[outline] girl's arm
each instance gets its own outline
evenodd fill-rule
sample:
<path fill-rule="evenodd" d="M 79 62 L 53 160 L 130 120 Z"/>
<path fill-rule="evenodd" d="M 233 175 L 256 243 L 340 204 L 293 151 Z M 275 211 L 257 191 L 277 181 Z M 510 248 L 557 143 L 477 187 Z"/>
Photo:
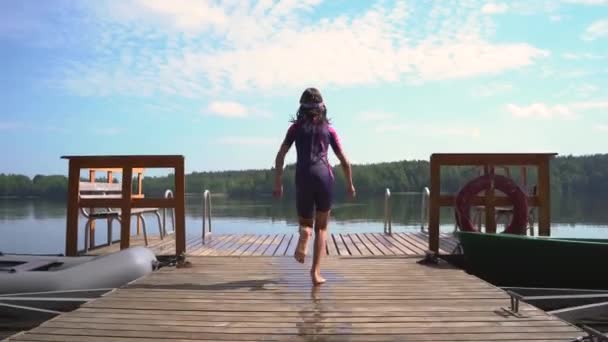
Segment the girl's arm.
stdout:
<path fill-rule="evenodd" d="M 295 139 L 295 125 L 291 125 L 289 128 L 283 141 L 275 158 L 275 182 L 273 194 L 276 197 L 281 197 L 283 193 L 282 183 L 282 179 L 284 163 L 284 159 Z"/>
<path fill-rule="evenodd" d="M 282 177 L 283 173 L 284 161 L 286 155 L 290 147 L 286 145 L 282 144 L 276 156 L 275 161 L 275 183 L 274 190 L 273 194 L 277 197 L 282 197 Z"/>
<path fill-rule="evenodd" d="M 351 197 L 355 197 L 355 190 L 354 185 L 352 179 L 352 172 L 351 165 L 343 150 L 337 133 L 334 129 L 330 127 L 330 143 L 335 154 L 340 161 L 342 169 L 344 173 L 346 181 L 347 191 Z"/>
<path fill-rule="evenodd" d="M 336 155 L 340 161 L 342 169 L 344 173 L 346 181 L 347 190 L 350 196 L 353 197 L 355 196 L 355 190 L 354 185 L 352 179 L 352 172 L 351 165 L 349 161 L 341 149 L 337 151 L 335 151 Z"/>

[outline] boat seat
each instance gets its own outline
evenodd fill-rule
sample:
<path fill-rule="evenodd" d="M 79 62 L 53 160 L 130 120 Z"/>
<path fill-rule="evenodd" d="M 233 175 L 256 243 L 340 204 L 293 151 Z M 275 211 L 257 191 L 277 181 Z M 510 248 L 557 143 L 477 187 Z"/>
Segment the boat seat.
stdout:
<path fill-rule="evenodd" d="M 1 271 L 6 271 L 10 273 L 24 272 L 29 271 L 34 271 L 46 267 L 52 266 L 58 263 L 56 260 L 31 260 L 33 261 L 26 262 L 21 264 L 6 268 L 0 268 Z"/>

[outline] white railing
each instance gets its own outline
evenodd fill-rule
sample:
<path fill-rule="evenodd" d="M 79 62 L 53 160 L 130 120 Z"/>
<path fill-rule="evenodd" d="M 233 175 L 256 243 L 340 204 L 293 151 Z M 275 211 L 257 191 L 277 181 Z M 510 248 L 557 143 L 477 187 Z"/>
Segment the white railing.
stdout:
<path fill-rule="evenodd" d="M 384 201 L 384 233 L 387 234 L 392 234 L 392 229 L 391 206 L 390 199 L 391 195 L 390 191 L 387 187 L 385 190 Z"/>
<path fill-rule="evenodd" d="M 163 208 L 162 219 L 163 224 L 162 225 L 163 229 L 163 233 L 166 237 L 167 234 L 171 234 L 175 233 L 175 212 L 174 208 Z M 171 232 L 167 233 L 166 224 L 167 210 L 170 209 L 173 229 Z M 164 197 L 167 198 L 174 198 L 173 192 L 169 189 L 165 191 Z"/>
<path fill-rule="evenodd" d="M 420 221 L 421 227 L 421 231 L 424 231 L 426 225 L 428 228 L 429 210 L 430 191 L 428 187 L 424 187 L 422 191 L 421 202 L 421 216 Z"/>
<path fill-rule="evenodd" d="M 204 190 L 203 194 L 202 205 L 202 232 L 202 240 L 205 244 L 205 238 L 207 233 L 206 220 L 208 221 L 208 234 L 211 234 L 211 198 L 211 194 L 209 190 Z"/>

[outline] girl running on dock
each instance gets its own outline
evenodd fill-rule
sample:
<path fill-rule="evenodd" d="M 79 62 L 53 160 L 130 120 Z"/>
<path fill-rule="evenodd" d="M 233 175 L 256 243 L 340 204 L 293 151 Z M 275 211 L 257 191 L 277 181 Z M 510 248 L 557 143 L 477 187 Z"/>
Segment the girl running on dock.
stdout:
<path fill-rule="evenodd" d="M 352 180 L 351 166 L 342 149 L 335 129 L 331 127 L 327 118 L 327 110 L 320 92 L 315 88 L 307 88 L 301 96 L 299 109 L 296 116 L 288 130 L 276 157 L 275 164 L 276 175 L 275 182 L 274 197 L 281 197 L 283 193 L 282 178 L 284 159 L 292 144 L 296 144 L 297 157 L 295 181 L 296 189 L 296 205 L 299 221 L 299 238 L 294 257 L 299 263 L 304 263 L 309 240 L 312 234 L 313 220 L 315 235 L 313 259 L 311 274 L 313 284 L 318 285 L 324 283 L 325 279 L 320 275 L 320 265 L 321 257 L 325 253 L 328 221 L 333 199 L 334 174 L 328 160 L 328 146 L 330 146 L 340 161 L 346 179 L 347 191 L 352 199 L 355 195 L 355 189 Z"/>

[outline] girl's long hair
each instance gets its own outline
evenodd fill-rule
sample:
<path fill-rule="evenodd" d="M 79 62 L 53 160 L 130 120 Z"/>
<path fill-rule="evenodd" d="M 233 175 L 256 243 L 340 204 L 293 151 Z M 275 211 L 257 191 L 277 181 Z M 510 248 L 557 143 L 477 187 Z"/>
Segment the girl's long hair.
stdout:
<path fill-rule="evenodd" d="M 327 108 L 323 101 L 323 98 L 319 90 L 315 88 L 307 88 L 302 94 L 300 100 L 300 105 L 294 119 L 292 119 L 292 123 L 304 123 L 325 124 L 329 123 L 327 116 Z"/>
<path fill-rule="evenodd" d="M 326 130 L 329 123 L 327 116 L 327 109 L 323 101 L 323 99 L 319 90 L 315 88 L 307 88 L 301 96 L 299 109 L 296 114 L 296 118 L 291 122 L 298 125 L 302 131 L 312 135 L 310 154 L 310 161 L 315 162 L 321 158 L 319 152 L 325 150 L 323 143 L 320 138 L 320 133 Z"/>

